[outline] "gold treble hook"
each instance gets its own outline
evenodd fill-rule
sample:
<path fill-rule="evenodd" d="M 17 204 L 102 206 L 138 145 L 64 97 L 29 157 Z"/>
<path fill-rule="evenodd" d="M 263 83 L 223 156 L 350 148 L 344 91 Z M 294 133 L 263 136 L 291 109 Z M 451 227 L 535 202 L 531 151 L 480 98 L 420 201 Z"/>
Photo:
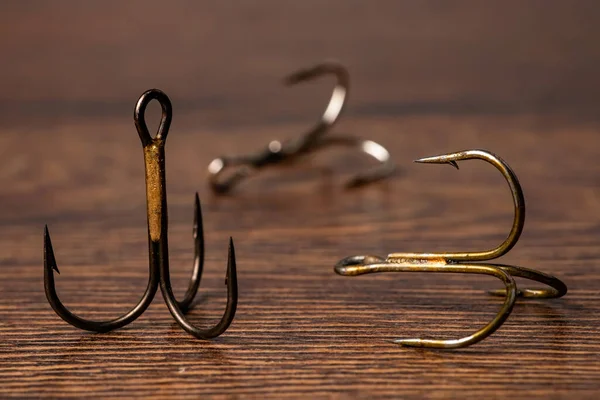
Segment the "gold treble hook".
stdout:
<path fill-rule="evenodd" d="M 355 175 L 345 183 L 345 187 L 356 187 L 386 178 L 392 174 L 395 168 L 391 160 L 390 154 L 382 145 L 370 140 L 366 140 L 350 136 L 324 136 L 338 121 L 344 108 L 348 96 L 350 83 L 349 72 L 342 64 L 332 61 L 327 61 L 309 68 L 299 70 L 286 77 L 284 81 L 285 85 L 293 85 L 327 75 L 335 75 L 336 81 L 332 95 L 325 111 L 316 125 L 300 137 L 282 142 L 278 140 L 271 141 L 264 149 L 254 154 L 238 156 L 223 156 L 215 159 L 208 165 L 209 182 L 211 189 L 216 193 L 225 193 L 229 191 L 242 180 L 256 173 L 264 167 L 295 161 L 300 157 L 326 147 L 341 146 L 356 148 L 378 161 L 379 165 L 361 173 Z M 227 170 L 233 168 L 225 177 Z"/>
<path fill-rule="evenodd" d="M 414 161 L 421 163 L 449 164 L 458 169 L 457 161 L 475 159 L 481 159 L 495 166 L 505 178 L 511 191 L 514 205 L 514 216 L 512 228 L 507 238 L 498 246 L 490 250 L 469 252 L 419 253 L 391 253 L 384 259 L 377 256 L 353 256 L 342 259 L 333 267 L 336 273 L 346 276 L 352 276 L 380 272 L 436 272 L 484 274 L 494 276 L 504 282 L 506 289 L 492 292 L 492 294 L 505 296 L 505 301 L 500 311 L 492 321 L 474 334 L 455 340 L 401 339 L 393 341 L 404 346 L 438 348 L 459 348 L 471 345 L 484 339 L 498 329 L 510 314 L 517 296 L 532 298 L 556 298 L 564 296 L 567 292 L 567 287 L 560 279 L 535 270 L 511 265 L 478 263 L 500 257 L 512 249 L 517 242 L 523 229 L 525 218 L 525 202 L 520 184 L 515 174 L 506 162 L 489 152 L 482 150 L 467 150 L 455 153 L 425 158 Z M 517 290 L 513 276 L 536 281 L 548 285 L 547 289 L 529 289 Z"/>

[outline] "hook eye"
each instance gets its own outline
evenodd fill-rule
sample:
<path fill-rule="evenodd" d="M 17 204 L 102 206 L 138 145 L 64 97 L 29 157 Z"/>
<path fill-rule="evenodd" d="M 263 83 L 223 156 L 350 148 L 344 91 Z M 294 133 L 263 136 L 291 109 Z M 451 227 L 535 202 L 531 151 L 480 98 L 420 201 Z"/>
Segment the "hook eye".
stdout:
<path fill-rule="evenodd" d="M 384 263 L 385 261 L 384 259 L 378 256 L 370 255 L 362 255 L 358 256 L 350 256 L 345 258 L 341 260 L 334 266 L 334 270 L 337 274 L 347 276 L 361 275 L 367 273 L 376 271 L 369 268 L 372 265 Z"/>
<path fill-rule="evenodd" d="M 136 104 L 134 112 L 134 120 L 142 145 L 145 147 L 152 143 L 154 139 L 150 135 L 145 119 L 145 112 L 148 105 L 152 100 L 156 100 L 160 103 L 162 110 L 162 114 L 161 118 L 155 139 L 166 141 L 172 118 L 172 107 L 170 99 L 165 93 L 158 89 L 150 89 L 142 94 Z"/>

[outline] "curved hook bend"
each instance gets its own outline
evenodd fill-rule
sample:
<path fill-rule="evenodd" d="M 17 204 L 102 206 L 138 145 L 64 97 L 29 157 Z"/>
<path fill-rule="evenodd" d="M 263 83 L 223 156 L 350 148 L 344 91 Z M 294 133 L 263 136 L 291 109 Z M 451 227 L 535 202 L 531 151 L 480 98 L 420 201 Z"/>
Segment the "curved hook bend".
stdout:
<path fill-rule="evenodd" d="M 408 347 L 438 348 L 451 349 L 466 347 L 481 341 L 496 331 L 505 321 L 512 311 L 516 298 L 516 284 L 512 276 L 503 270 L 487 264 L 448 264 L 442 261 L 426 263 L 403 262 L 393 263 L 376 256 L 355 256 L 345 258 L 338 262 L 334 268 L 335 272 L 340 275 L 351 276 L 382 272 L 425 272 L 481 274 L 493 276 L 501 280 L 505 286 L 505 299 L 501 308 L 493 320 L 473 334 L 463 338 L 447 340 L 425 339 L 398 339 L 393 342 Z"/>
<path fill-rule="evenodd" d="M 289 86 L 308 81 L 327 75 L 335 75 L 336 81 L 330 100 L 318 123 L 312 128 L 300 137 L 288 143 L 285 150 L 290 154 L 299 154 L 308 151 L 314 144 L 319 139 L 330 129 L 335 125 L 344 110 L 350 87 L 350 80 L 349 73 L 346 67 L 338 62 L 329 60 L 312 67 L 298 70 L 289 75 L 284 79 L 284 83 Z"/>
<path fill-rule="evenodd" d="M 549 288 L 539 289 L 526 288 L 517 290 L 517 296 L 524 298 L 549 299 L 562 297 L 567 294 L 568 289 L 565 283 L 560 279 L 548 274 L 536 270 L 523 267 L 500 264 L 490 264 L 503 270 L 514 277 L 519 277 L 538 282 L 547 285 Z M 506 296 L 506 291 L 500 289 L 500 290 L 490 291 L 487 293 L 497 296 Z"/>
<path fill-rule="evenodd" d="M 44 227 L 44 283 L 46 296 L 54 311 L 66 322 L 80 329 L 96 332 L 104 333 L 127 325 L 139 317 L 152 302 L 159 285 L 159 273 L 154 269 L 150 268 L 146 291 L 136 306 L 120 317 L 106 321 L 95 321 L 82 318 L 72 313 L 62 302 L 58 296 L 53 272 L 60 273 L 56 261 L 48 227 Z M 194 253 L 193 270 L 186 293 L 183 300 L 177 302 L 180 309 L 184 312 L 188 311 L 196 295 L 201 282 L 204 260 L 204 242 L 201 210 L 197 193 L 195 203 L 193 236 L 194 242 Z"/>
<path fill-rule="evenodd" d="M 498 246 L 488 251 L 453 253 L 438 253 L 427 256 L 442 257 L 450 262 L 481 261 L 495 259 L 509 252 L 517 242 L 523 230 L 525 219 L 525 203 L 523 191 L 515 173 L 504 160 L 492 153 L 484 150 L 467 150 L 438 156 L 422 158 L 414 162 L 424 163 L 449 164 L 458 169 L 457 161 L 475 159 L 481 159 L 495 166 L 502 174 L 506 180 L 511 191 L 514 207 L 513 225 L 506 239 Z M 548 285 L 549 289 L 523 289 L 518 291 L 518 297 L 535 298 L 556 298 L 564 296 L 567 292 L 567 287 L 560 279 L 535 270 L 522 267 L 494 264 L 514 276 L 521 277 Z M 419 255 L 411 254 L 393 253 L 388 255 L 388 260 L 404 259 Z M 504 291 L 500 290 L 489 293 L 496 295 L 503 295 Z"/>
<path fill-rule="evenodd" d="M 523 192 L 519 182 L 515 174 L 506 162 L 492 153 L 482 150 L 467 150 L 459 152 L 431 157 L 422 158 L 414 161 L 420 163 L 450 164 L 458 169 L 457 161 L 475 159 L 481 159 L 491 164 L 500 171 L 508 183 L 512 196 L 514 207 L 514 215 L 512 227 L 506 239 L 499 245 L 491 250 L 471 252 L 445 253 L 433 254 L 437 256 L 454 261 L 480 261 L 494 259 L 503 255 L 510 251 L 517 242 L 522 232 L 525 219 L 525 202 Z M 387 258 L 395 258 L 396 254 L 390 254 Z"/>
<path fill-rule="evenodd" d="M 102 333 L 110 331 L 127 325 L 135 320 L 145 311 L 152 301 L 157 291 L 159 279 L 159 273 L 155 269 L 150 268 L 148 281 L 146 290 L 142 297 L 139 301 L 131 310 L 119 317 L 108 321 L 95 321 L 86 319 L 79 317 L 73 313 L 61 302 L 56 291 L 54 276 L 54 271 L 60 273 L 57 265 L 49 232 L 47 226 L 45 226 L 44 233 L 44 281 L 45 293 L 48 301 L 55 312 L 59 316 L 66 322 L 80 329 L 85 330 Z"/>
<path fill-rule="evenodd" d="M 235 253 L 233 239 L 230 237 L 225 283 L 227 286 L 227 301 L 226 308 L 219 322 L 214 326 L 210 328 L 204 329 L 199 328 L 190 323 L 185 316 L 185 311 L 179 305 L 174 296 L 171 285 L 168 265 L 161 265 L 161 280 L 160 285 L 162 293 L 170 312 L 177 322 L 185 331 L 199 339 L 211 339 L 220 335 L 226 331 L 232 322 L 236 313 L 238 297 L 238 290 Z"/>
<path fill-rule="evenodd" d="M 335 124 L 339 119 L 343 111 L 348 96 L 350 84 L 349 72 L 341 63 L 334 61 L 326 61 L 312 67 L 299 70 L 287 76 L 284 80 L 285 85 L 293 85 L 315 79 L 325 75 L 333 75 L 337 79 L 330 99 L 325 111 L 315 126 L 299 137 L 282 142 L 277 140 L 271 141 L 266 148 L 254 154 L 239 156 L 223 156 L 215 159 L 208 165 L 208 178 L 211 189 L 216 193 L 225 193 L 246 178 L 257 173 L 261 169 L 269 166 L 293 161 L 305 155 L 322 148 L 339 145 L 355 148 L 378 161 L 380 165 L 353 177 L 344 185 L 348 187 L 356 187 L 379 180 L 391 175 L 395 170 L 388 151 L 381 145 L 369 140 L 363 140 L 347 136 L 328 137 L 324 136 Z M 227 169 L 233 169 L 228 174 Z"/>

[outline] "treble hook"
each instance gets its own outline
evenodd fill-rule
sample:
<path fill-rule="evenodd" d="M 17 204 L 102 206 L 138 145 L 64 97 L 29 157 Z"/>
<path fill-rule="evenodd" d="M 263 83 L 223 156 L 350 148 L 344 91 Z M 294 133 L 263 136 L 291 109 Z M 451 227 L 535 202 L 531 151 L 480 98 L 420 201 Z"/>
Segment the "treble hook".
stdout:
<path fill-rule="evenodd" d="M 287 76 L 284 80 L 284 84 L 290 86 L 326 75 L 335 75 L 336 81 L 332 95 L 325 111 L 316 125 L 300 137 L 282 142 L 277 140 L 271 141 L 266 148 L 254 154 L 238 156 L 223 156 L 215 159 L 208 165 L 209 182 L 210 186 L 215 193 L 225 193 L 229 191 L 243 179 L 255 174 L 264 167 L 295 161 L 302 156 L 323 148 L 333 146 L 343 146 L 356 148 L 378 161 L 379 165 L 352 177 L 345 183 L 346 188 L 357 187 L 386 178 L 392 174 L 395 168 L 391 160 L 391 156 L 385 147 L 371 140 L 365 140 L 350 136 L 324 136 L 337 122 L 344 108 L 349 91 L 350 79 L 348 70 L 340 63 L 333 61 L 327 61 L 308 68 L 299 70 Z M 236 167 L 227 177 L 222 177 L 229 167 Z"/>
<path fill-rule="evenodd" d="M 197 338 L 208 339 L 216 337 L 226 331 L 234 318 L 237 305 L 238 294 L 236 264 L 233 241 L 230 237 L 226 278 L 228 292 L 226 309 L 221 319 L 214 327 L 207 329 L 199 329 L 188 322 L 184 314 L 190 307 L 200 285 L 204 260 L 204 241 L 201 210 L 197 192 L 195 198 L 193 235 L 194 241 L 194 267 L 188 288 L 182 301 L 177 301 L 172 291 L 169 272 L 167 203 L 164 147 L 172 119 L 172 108 L 170 100 L 165 93 L 156 88 L 143 93 L 136 104 L 134 115 L 134 119 L 144 152 L 148 233 L 149 253 L 149 278 L 146 290 L 138 304 L 125 314 L 115 319 L 107 321 L 92 321 L 77 316 L 67 309 L 60 300 L 56 292 L 54 277 L 54 271 L 59 273 L 47 225 L 44 234 L 44 280 L 46 296 L 54 311 L 66 322 L 78 328 L 96 332 L 107 332 L 124 326 L 134 321 L 144 312 L 152 301 L 160 284 L 161 291 L 171 314 L 182 328 Z M 152 139 L 145 121 L 145 111 L 151 100 L 157 100 L 162 107 L 162 115 L 156 136 Z"/>
<path fill-rule="evenodd" d="M 380 272 L 431 272 L 468 273 L 492 275 L 503 281 L 507 290 L 489 292 L 492 294 L 505 296 L 505 302 L 496 317 L 486 326 L 470 336 L 454 340 L 400 339 L 393 341 L 404 346 L 438 348 L 459 348 L 469 346 L 486 338 L 501 326 L 511 312 L 517 296 L 532 298 L 556 298 L 564 296 L 567 292 L 567 286 L 559 279 L 536 270 L 510 265 L 482 263 L 477 262 L 495 259 L 509 252 L 517 242 L 524 227 L 525 215 L 525 205 L 524 196 L 519 182 L 515 174 L 506 162 L 493 154 L 483 150 L 467 150 L 460 152 L 425 158 L 414 161 L 421 163 L 449 164 L 458 169 L 457 160 L 481 159 L 495 166 L 505 178 L 511 191 L 514 207 L 513 225 L 506 239 L 499 245 L 491 250 L 470 252 L 418 253 L 390 253 L 386 259 L 376 256 L 353 256 L 342 259 L 334 267 L 335 273 L 346 276 L 352 276 Z M 549 289 L 529 289 L 517 290 L 513 275 L 542 283 L 550 287 Z"/>

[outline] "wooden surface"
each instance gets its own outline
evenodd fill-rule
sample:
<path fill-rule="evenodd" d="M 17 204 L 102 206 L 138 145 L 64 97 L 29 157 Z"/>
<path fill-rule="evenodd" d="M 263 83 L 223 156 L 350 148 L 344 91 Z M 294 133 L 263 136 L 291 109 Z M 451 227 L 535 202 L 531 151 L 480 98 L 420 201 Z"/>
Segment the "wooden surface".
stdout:
<path fill-rule="evenodd" d="M 232 4 L 112 2 L 52 4 L 14 1 L 0 4 L 0 161 L 0 397 L 150 397 L 165 398 L 232 397 L 371 398 L 375 396 L 449 398 L 595 398 L 600 388 L 600 156 L 598 5 L 593 1 L 435 2 L 243 2 Z M 182 297 L 191 265 L 191 225 L 193 192 L 199 190 L 203 204 L 207 254 L 203 284 L 190 318 L 200 324 L 214 323 L 224 306 L 226 242 L 233 235 L 238 259 L 240 298 L 236 319 L 226 333 L 213 341 L 196 341 L 175 325 L 159 294 L 145 314 L 129 326 L 104 335 L 78 331 L 54 315 L 43 292 L 42 233 L 45 222 L 50 228 L 60 271 L 57 281 L 60 298 L 77 314 L 103 320 L 123 313 L 141 297 L 148 273 L 142 149 L 131 116 L 137 96 L 150 87 L 161 87 L 172 99 L 175 115 L 166 147 L 173 285 Z M 481 250 L 500 242 L 510 227 L 512 209 L 508 189 L 499 173 L 483 162 L 463 162 L 459 172 L 449 167 L 412 164 L 414 158 L 471 148 L 489 149 L 508 161 L 522 181 L 528 206 L 525 230 L 516 248 L 499 261 L 539 269 L 562 278 L 570 288 L 563 300 L 519 301 L 505 325 L 487 340 L 462 351 L 433 351 L 398 348 L 391 339 L 414 337 L 454 338 L 472 332 L 493 317 L 502 300 L 485 295 L 484 290 L 499 286 L 493 278 L 431 274 L 386 274 L 347 278 L 333 274 L 335 261 L 351 254 L 385 254 L 395 251 Z M 371 138 L 389 147 L 399 171 L 390 181 L 350 192 L 340 188 L 341 178 L 370 164 L 355 154 L 339 151 L 321 153 L 303 167 L 265 172 L 226 197 L 212 197 L 205 182 L 205 166 L 218 154 L 247 152 L 275 138 L 291 137 L 305 129 L 323 107 L 330 81 L 289 89 L 278 86 L 282 75 L 330 56 L 344 61 L 351 69 L 353 88 L 347 114 L 335 130 Z"/>

